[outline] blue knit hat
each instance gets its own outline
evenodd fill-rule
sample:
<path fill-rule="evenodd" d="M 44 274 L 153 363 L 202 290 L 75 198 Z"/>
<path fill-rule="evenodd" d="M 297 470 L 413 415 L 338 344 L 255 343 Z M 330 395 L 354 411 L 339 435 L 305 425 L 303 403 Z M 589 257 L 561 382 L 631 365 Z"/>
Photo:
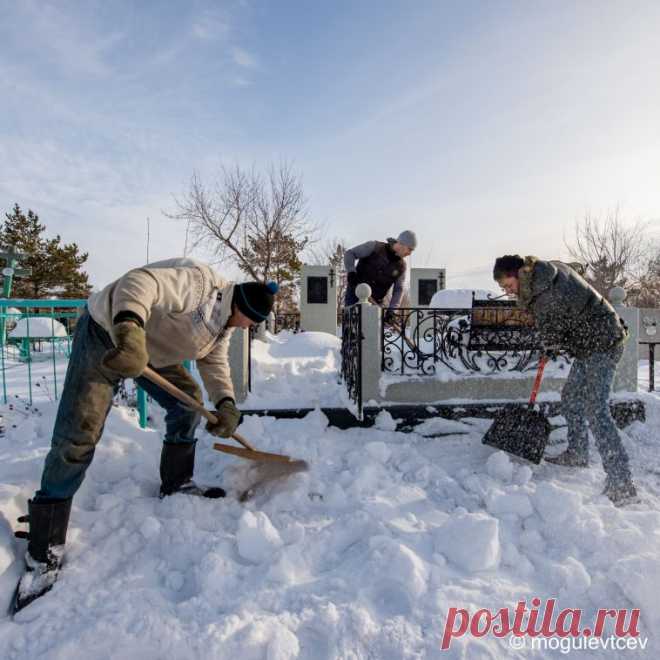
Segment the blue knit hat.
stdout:
<path fill-rule="evenodd" d="M 267 319 L 272 310 L 274 302 L 274 296 L 278 292 L 279 288 L 276 282 L 271 281 L 266 284 L 259 282 L 249 282 L 235 285 L 232 304 L 236 306 L 242 313 L 253 321 L 259 323 Z"/>

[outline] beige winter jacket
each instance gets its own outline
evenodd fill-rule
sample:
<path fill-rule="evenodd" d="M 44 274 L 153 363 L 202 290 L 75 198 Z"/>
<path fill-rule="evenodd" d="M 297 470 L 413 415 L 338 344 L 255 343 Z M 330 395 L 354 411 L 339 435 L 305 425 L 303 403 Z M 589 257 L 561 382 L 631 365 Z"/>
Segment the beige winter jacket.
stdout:
<path fill-rule="evenodd" d="M 225 327 L 230 316 L 234 285 L 223 279 L 209 266 L 191 259 L 182 258 L 159 261 L 130 271 L 89 298 L 88 305 L 90 316 L 113 337 L 113 318 L 121 311 L 131 311 L 144 320 L 150 365 L 157 368 L 181 363 L 185 360 L 195 360 L 210 400 L 215 403 L 226 397 L 234 398 L 228 358 L 229 343 L 233 328 Z"/>

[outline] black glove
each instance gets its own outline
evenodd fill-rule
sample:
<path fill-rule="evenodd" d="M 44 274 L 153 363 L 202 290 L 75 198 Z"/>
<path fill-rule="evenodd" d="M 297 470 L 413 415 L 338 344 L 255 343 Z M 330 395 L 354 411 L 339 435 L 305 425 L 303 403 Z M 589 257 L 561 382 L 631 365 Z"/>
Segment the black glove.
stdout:
<path fill-rule="evenodd" d="M 545 348 L 543 352 L 543 356 L 545 357 L 547 361 L 552 361 L 557 360 L 557 359 L 559 355 L 559 349 L 557 348 Z"/>
<path fill-rule="evenodd" d="M 384 314 L 383 319 L 384 323 L 388 325 L 398 325 L 396 315 L 392 310 L 387 310 Z"/>
<path fill-rule="evenodd" d="M 360 283 L 360 280 L 356 271 L 352 271 L 354 272 L 348 272 L 347 275 L 347 282 L 349 287 L 354 288 Z"/>
<path fill-rule="evenodd" d="M 241 416 L 241 412 L 236 406 L 234 401 L 229 398 L 225 398 L 218 403 L 214 414 L 218 420 L 215 424 L 207 420 L 206 429 L 211 435 L 227 438 L 233 435 L 240 422 Z"/>

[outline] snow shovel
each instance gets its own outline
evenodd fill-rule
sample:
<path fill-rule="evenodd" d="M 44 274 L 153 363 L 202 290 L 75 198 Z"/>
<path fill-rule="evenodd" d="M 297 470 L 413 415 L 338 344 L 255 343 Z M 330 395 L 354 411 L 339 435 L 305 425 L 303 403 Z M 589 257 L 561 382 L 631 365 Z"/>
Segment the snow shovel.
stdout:
<path fill-rule="evenodd" d="M 496 448 L 538 464 L 543 456 L 550 431 L 550 424 L 542 413 L 533 409 L 542 380 L 545 367 L 548 360 L 547 356 L 543 356 L 540 360 L 528 407 L 520 409 L 503 409 L 497 412 L 492 425 L 482 440 L 483 444 Z"/>
<path fill-rule="evenodd" d="M 259 451 L 241 435 L 234 433 L 231 437 L 244 446 L 242 448 L 216 442 L 213 446 L 216 450 L 250 460 L 270 462 L 284 464 L 277 472 L 286 471 L 289 467 L 291 472 L 305 471 L 309 467 L 304 460 L 295 460 L 285 455 Z M 175 386 L 149 367 L 146 367 L 141 375 L 160 387 L 190 408 L 197 411 L 208 420 L 213 423 L 217 423 L 217 418 L 201 404 L 196 400 Z"/>

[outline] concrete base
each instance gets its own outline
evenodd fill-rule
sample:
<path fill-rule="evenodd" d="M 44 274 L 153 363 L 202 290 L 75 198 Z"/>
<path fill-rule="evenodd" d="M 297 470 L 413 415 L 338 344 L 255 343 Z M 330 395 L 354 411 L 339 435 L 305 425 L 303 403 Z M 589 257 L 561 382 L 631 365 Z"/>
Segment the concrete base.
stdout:
<path fill-rule="evenodd" d="M 416 425 L 427 419 L 439 417 L 448 419 L 459 420 L 466 417 L 493 418 L 498 411 L 504 408 L 519 408 L 521 403 L 481 402 L 483 403 L 420 405 L 390 405 L 365 407 L 363 420 L 358 420 L 347 408 L 321 408 L 331 425 L 341 429 L 360 427 L 365 428 L 372 427 L 378 414 L 384 410 L 390 413 L 397 423 L 397 431 L 408 432 L 413 430 Z M 623 428 L 635 421 L 644 422 L 646 418 L 644 404 L 640 399 L 633 398 L 625 400 L 610 400 L 610 410 L 619 428 Z M 316 410 L 311 408 L 301 408 L 299 409 L 260 409 L 242 410 L 243 415 L 269 416 L 278 419 L 300 419 Z M 551 418 L 561 414 L 561 403 L 557 401 L 538 403 L 538 408 L 546 417 Z"/>
<path fill-rule="evenodd" d="M 529 399 L 533 385 L 534 379 L 533 375 L 529 377 L 512 378 L 474 377 L 449 381 L 440 381 L 429 378 L 416 380 L 408 379 L 388 384 L 380 400 L 387 402 L 413 403 L 445 401 L 460 399 L 473 401 L 498 400 L 521 400 Z M 544 378 L 540 392 L 560 392 L 566 382 L 566 378 Z"/>

